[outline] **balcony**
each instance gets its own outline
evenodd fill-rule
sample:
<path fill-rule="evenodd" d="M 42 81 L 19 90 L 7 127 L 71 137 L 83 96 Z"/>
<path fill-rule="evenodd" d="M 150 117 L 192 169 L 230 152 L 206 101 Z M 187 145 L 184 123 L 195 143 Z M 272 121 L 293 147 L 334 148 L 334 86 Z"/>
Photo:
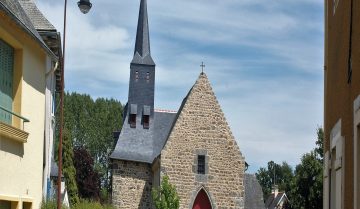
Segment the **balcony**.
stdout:
<path fill-rule="evenodd" d="M 25 130 L 24 132 L 24 123 L 29 122 L 31 122 L 29 120 L 24 117 L 17 114 L 1 106 L 0 107 L 0 111 L 6 112 L 6 113 L 11 115 L 21 121 L 22 121 L 22 126 L 18 128 L 13 126 L 13 125 L 0 120 L 0 138 L 2 137 L 6 137 L 17 141 L 19 142 L 26 143 L 28 138 L 29 132 L 28 134 Z"/>

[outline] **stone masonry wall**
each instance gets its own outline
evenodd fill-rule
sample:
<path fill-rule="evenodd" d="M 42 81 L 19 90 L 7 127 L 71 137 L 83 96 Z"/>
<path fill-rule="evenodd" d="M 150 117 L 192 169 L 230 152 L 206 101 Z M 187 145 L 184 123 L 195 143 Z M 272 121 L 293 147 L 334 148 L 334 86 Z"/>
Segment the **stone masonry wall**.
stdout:
<path fill-rule="evenodd" d="M 116 208 L 127 209 L 151 209 L 152 207 L 151 193 L 152 183 L 152 177 L 150 164 L 125 161 L 120 160 L 116 160 L 113 162 L 112 197 L 113 204 Z"/>
<path fill-rule="evenodd" d="M 226 121 L 224 115 L 208 80 L 206 74 L 201 74 L 189 94 L 164 148 L 161 153 L 161 172 L 168 175 L 171 183 L 175 185 L 180 198 L 180 208 L 192 208 L 194 201 L 199 190 L 202 188 L 207 192 L 213 208 L 221 209 L 230 208 L 244 209 L 244 187 L 243 183 L 245 162 L 243 157 Z M 205 174 L 197 174 L 197 155 L 205 155 Z"/>

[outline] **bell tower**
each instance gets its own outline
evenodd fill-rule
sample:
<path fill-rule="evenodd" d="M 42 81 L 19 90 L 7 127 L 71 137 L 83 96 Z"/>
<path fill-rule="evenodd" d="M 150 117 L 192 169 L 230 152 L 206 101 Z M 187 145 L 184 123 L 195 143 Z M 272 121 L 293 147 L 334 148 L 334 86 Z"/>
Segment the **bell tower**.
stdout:
<path fill-rule="evenodd" d="M 136 121 L 144 125 L 144 128 L 149 128 L 149 123 L 154 114 L 155 69 L 155 64 L 151 56 L 150 48 L 149 29 L 148 23 L 147 4 L 147 0 L 141 0 L 140 5 L 137 29 L 136 39 L 135 44 L 134 55 L 130 65 L 130 77 L 129 86 L 128 103 L 129 123 L 131 127 L 136 128 Z"/>

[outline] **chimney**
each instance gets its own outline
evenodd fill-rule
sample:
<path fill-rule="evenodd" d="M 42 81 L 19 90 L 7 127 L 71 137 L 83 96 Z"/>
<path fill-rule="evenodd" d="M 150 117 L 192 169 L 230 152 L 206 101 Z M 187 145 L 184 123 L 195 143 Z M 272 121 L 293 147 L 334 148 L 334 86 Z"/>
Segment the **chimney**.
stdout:
<path fill-rule="evenodd" d="M 274 198 L 276 198 L 276 196 L 277 196 L 279 192 L 278 189 L 278 185 L 274 185 L 272 188 L 272 193 L 274 194 Z"/>

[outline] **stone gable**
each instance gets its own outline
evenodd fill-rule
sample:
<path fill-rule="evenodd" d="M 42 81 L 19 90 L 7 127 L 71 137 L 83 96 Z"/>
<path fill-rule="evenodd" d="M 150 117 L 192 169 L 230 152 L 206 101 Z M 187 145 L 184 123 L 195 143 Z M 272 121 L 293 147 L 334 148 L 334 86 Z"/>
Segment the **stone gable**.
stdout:
<path fill-rule="evenodd" d="M 203 188 L 209 196 L 213 208 L 244 208 L 244 187 L 243 183 L 245 162 L 243 157 L 226 121 L 225 117 L 218 102 L 206 75 L 201 74 L 192 89 L 184 100 L 177 119 L 170 134 L 167 142 L 161 153 L 161 173 L 169 176 L 171 182 L 176 186 L 180 199 L 180 208 L 191 208 L 198 192 Z M 204 174 L 198 174 L 198 155 L 205 156 Z"/>

